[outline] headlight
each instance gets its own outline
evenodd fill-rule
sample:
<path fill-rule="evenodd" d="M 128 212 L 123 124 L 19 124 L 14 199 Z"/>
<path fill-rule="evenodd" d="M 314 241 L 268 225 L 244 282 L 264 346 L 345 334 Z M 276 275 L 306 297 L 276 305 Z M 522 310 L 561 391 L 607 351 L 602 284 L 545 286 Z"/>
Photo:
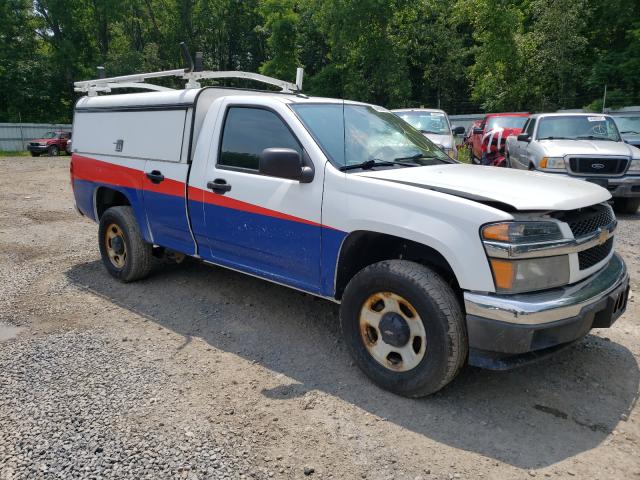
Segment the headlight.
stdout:
<path fill-rule="evenodd" d="M 629 167 L 628 172 L 635 172 L 640 173 L 640 159 L 635 159 L 633 160 L 632 160 Z"/>
<path fill-rule="evenodd" d="M 564 255 L 514 260 L 492 257 L 490 247 L 515 245 L 536 244 L 563 240 L 563 235 L 557 223 L 545 221 L 523 221 L 521 222 L 504 222 L 486 225 L 482 228 L 481 235 L 486 246 L 496 290 L 501 293 L 518 293 L 530 291 L 547 289 L 564 285 L 569 282 L 569 255 Z"/>
<path fill-rule="evenodd" d="M 551 288 L 566 285 L 569 281 L 569 255 L 546 257 L 521 260 L 507 260 L 494 258 L 490 259 L 496 290 L 502 293 L 517 293 Z"/>
<path fill-rule="evenodd" d="M 566 170 L 565 160 L 561 157 L 543 157 L 540 163 L 540 168 L 544 170 Z"/>
<path fill-rule="evenodd" d="M 482 236 L 484 240 L 489 240 L 508 243 L 530 243 L 548 241 L 561 240 L 563 236 L 557 224 L 552 222 L 538 221 L 532 221 L 528 222 L 507 222 L 491 224 L 486 226 L 482 229 Z"/>

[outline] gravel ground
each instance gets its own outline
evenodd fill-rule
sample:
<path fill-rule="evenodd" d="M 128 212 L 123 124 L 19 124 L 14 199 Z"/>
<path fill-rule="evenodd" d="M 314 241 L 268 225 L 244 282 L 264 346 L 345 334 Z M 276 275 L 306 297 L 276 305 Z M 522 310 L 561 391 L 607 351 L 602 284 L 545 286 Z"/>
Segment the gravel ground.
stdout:
<path fill-rule="evenodd" d="M 110 279 L 99 262 L 96 226 L 74 213 L 68 177 L 68 158 L 0 158 L 0 470 L 0 480 L 31 478 L 308 478 L 426 479 L 603 478 L 640 478 L 640 414 L 636 403 L 639 389 L 640 330 L 638 301 L 632 297 L 626 314 L 610 329 L 595 330 L 577 345 L 546 361 L 510 372 L 490 372 L 467 367 L 447 389 L 421 401 L 405 399 L 377 389 L 354 367 L 338 334 L 336 305 L 243 275 L 193 262 L 159 265 L 149 279 L 127 286 Z M 620 217 L 617 248 L 627 260 L 635 292 L 640 278 L 640 215 Z"/>

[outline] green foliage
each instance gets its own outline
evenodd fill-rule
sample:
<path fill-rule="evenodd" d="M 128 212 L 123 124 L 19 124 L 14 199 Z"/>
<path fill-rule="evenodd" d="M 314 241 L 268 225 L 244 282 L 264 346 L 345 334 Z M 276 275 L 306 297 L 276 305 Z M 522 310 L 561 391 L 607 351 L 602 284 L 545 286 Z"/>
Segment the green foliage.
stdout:
<path fill-rule="evenodd" d="M 69 122 L 77 95 L 73 90 L 72 81 L 96 77 L 96 66 L 105 65 L 108 76 L 180 67 L 181 61 L 178 43 L 185 40 L 191 51 L 202 51 L 207 69 L 252 71 L 293 81 L 297 66 L 305 67 L 305 91 L 310 94 L 340 97 L 376 103 L 391 107 L 440 107 L 452 113 L 516 110 L 542 111 L 587 106 L 595 111 L 601 110 L 604 87 L 608 85 L 607 108 L 640 103 L 640 2 L 627 0 L 397 0 L 1 0 L 0 5 L 0 121 Z M 244 80 L 231 80 L 224 83 L 233 86 L 256 86 Z M 164 79 L 158 82 L 170 86 L 180 86 L 176 80 Z"/>

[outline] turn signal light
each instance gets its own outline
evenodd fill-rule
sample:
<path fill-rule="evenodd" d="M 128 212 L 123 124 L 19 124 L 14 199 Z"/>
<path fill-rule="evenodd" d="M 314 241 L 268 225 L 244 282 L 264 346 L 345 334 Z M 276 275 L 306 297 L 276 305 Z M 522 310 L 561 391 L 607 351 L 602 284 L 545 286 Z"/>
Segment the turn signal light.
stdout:
<path fill-rule="evenodd" d="M 509 290 L 513 287 L 514 273 L 514 263 L 510 261 L 500 260 L 501 259 L 490 258 L 496 288 L 502 290 Z"/>

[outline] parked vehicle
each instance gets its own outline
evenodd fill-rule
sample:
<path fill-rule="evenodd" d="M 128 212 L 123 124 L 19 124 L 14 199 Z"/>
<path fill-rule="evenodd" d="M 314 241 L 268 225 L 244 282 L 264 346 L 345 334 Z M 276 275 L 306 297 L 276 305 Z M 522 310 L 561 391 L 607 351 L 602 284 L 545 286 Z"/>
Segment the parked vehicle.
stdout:
<path fill-rule="evenodd" d="M 71 137 L 71 133 L 67 131 L 52 131 L 47 133 L 41 138 L 30 140 L 27 145 L 27 149 L 31 154 L 32 156 L 36 157 L 44 153 L 48 154 L 50 156 L 55 156 L 59 155 L 61 151 L 66 151 L 66 146 L 68 141 Z"/>
<path fill-rule="evenodd" d="M 446 153 L 453 158 L 457 158 L 457 149 L 454 135 L 462 135 L 465 131 L 464 127 L 451 126 L 448 116 L 443 110 L 433 109 L 415 108 L 417 109 L 397 109 L 391 111 L 411 125 L 422 132 L 427 138 L 440 147 Z"/>
<path fill-rule="evenodd" d="M 640 113 L 623 113 L 612 115 L 612 116 L 624 141 L 629 144 L 634 146 L 640 149 Z"/>
<path fill-rule="evenodd" d="M 128 283 L 148 276 L 154 255 L 175 252 L 258 277 L 339 303 L 342 334 L 358 366 L 377 384 L 399 394 L 416 397 L 434 393 L 450 382 L 465 363 L 492 369 L 507 369 L 552 353 L 583 337 L 593 327 L 608 327 L 625 311 L 629 282 L 625 263 L 612 249 L 616 220 L 608 203 L 610 192 L 596 185 L 567 178 L 506 169 L 490 169 L 457 163 L 390 111 L 370 104 L 300 95 L 301 75 L 295 85 L 247 73 L 234 73 L 281 86 L 283 93 L 197 86 L 199 78 L 219 78 L 224 72 L 171 71 L 75 83 L 76 89 L 90 94 L 77 102 L 74 118 L 74 150 L 70 165 L 75 204 L 82 214 L 99 223 L 98 241 L 104 267 L 114 278 Z M 188 79 L 186 90 L 141 93 L 97 97 L 96 91 L 164 75 Z"/>
<path fill-rule="evenodd" d="M 551 113 L 531 115 L 522 134 L 507 139 L 507 163 L 514 168 L 544 171 L 559 176 L 567 176 L 586 180 L 597 184 L 609 190 L 614 198 L 614 206 L 622 213 L 635 213 L 640 206 L 640 150 L 624 142 L 612 118 L 608 115 L 577 113 Z"/>
<path fill-rule="evenodd" d="M 472 159 L 474 163 L 489 164 L 490 162 L 486 157 L 489 145 L 492 145 L 497 152 L 503 150 L 506 138 L 512 135 L 516 135 L 520 133 L 529 115 L 528 113 L 492 113 L 485 116 L 479 126 L 473 128 L 470 141 L 472 150 Z"/>

